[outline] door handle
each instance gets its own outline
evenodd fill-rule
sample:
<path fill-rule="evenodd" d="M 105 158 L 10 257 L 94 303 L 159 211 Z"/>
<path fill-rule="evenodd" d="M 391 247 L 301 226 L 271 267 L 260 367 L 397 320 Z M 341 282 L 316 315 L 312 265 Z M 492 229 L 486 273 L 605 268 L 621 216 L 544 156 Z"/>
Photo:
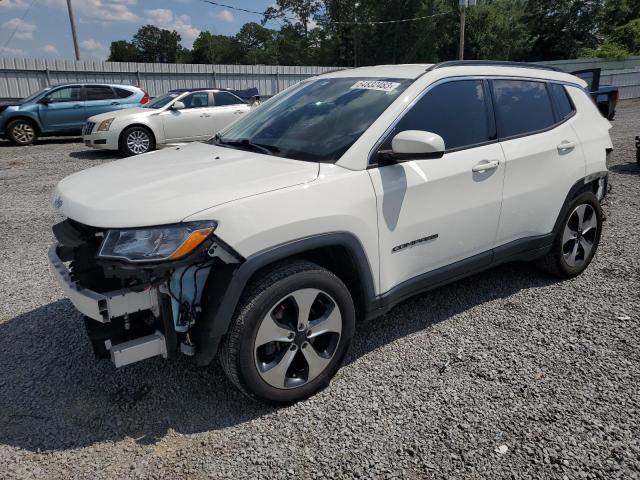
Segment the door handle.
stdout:
<path fill-rule="evenodd" d="M 472 171 L 475 172 L 482 172 L 493 169 L 497 168 L 500 164 L 499 160 L 495 160 L 487 161 L 486 160 L 479 163 L 472 167 Z"/>
<path fill-rule="evenodd" d="M 111 102 L 111 105 L 119 105 L 119 103 L 117 102 Z"/>
<path fill-rule="evenodd" d="M 74 109 L 77 108 L 82 108 L 82 105 L 79 104 L 75 104 L 73 107 Z"/>
<path fill-rule="evenodd" d="M 575 148 L 578 144 L 574 141 L 568 141 L 566 140 L 562 142 L 557 146 L 558 151 L 562 152 L 563 151 L 569 150 Z"/>

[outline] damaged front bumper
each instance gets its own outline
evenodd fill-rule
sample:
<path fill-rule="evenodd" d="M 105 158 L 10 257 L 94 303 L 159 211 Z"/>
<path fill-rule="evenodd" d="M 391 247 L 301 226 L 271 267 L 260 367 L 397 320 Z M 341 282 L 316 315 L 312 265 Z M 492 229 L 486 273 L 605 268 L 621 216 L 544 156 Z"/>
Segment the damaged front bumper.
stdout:
<path fill-rule="evenodd" d="M 57 251 L 58 245 L 54 244 L 50 248 L 48 252 L 49 263 L 54 277 L 76 309 L 84 315 L 102 323 L 108 322 L 112 319 L 139 312 L 149 310 L 157 317 L 159 313 L 158 289 L 149 285 L 142 289 L 122 289 L 103 293 L 99 293 L 83 287 L 73 281 L 67 268 L 59 256 Z"/>

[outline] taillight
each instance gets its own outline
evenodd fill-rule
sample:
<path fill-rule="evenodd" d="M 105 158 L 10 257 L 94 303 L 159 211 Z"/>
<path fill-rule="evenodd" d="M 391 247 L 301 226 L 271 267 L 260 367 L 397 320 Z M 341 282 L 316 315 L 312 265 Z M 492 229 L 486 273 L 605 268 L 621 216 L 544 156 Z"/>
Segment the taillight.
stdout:
<path fill-rule="evenodd" d="M 143 89 L 142 92 L 143 90 L 144 95 L 142 99 L 141 100 L 140 104 L 144 105 L 145 104 L 149 102 L 150 98 L 149 94 Z"/>

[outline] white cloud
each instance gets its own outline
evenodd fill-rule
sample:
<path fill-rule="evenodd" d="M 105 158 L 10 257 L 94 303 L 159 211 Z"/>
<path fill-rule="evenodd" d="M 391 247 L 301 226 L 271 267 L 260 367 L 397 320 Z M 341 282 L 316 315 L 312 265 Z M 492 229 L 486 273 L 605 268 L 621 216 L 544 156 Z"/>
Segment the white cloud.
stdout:
<path fill-rule="evenodd" d="M 82 53 L 83 59 L 86 59 L 86 57 L 97 60 L 104 60 L 107 58 L 109 50 L 105 45 L 94 39 L 90 37 L 90 39 L 81 41 L 80 46 Z"/>
<path fill-rule="evenodd" d="M 49 44 L 46 44 L 43 48 L 42 46 L 42 51 L 49 55 L 58 55 L 59 53 L 58 49 L 53 45 Z"/>
<path fill-rule="evenodd" d="M 83 0 L 73 2 L 73 6 L 77 16 L 83 19 L 88 19 L 103 22 L 132 22 L 139 21 L 139 17 L 129 8 L 137 3 L 137 0 Z M 46 0 L 46 3 L 51 6 L 55 6 L 66 9 L 66 0 Z"/>
<path fill-rule="evenodd" d="M 4 55 L 11 56 L 19 57 L 26 56 L 26 52 L 24 50 L 20 49 L 15 49 L 13 48 L 0 46 L 0 55 Z"/>
<path fill-rule="evenodd" d="M 215 14 L 215 17 L 219 19 L 229 23 L 234 22 L 235 18 L 232 12 L 226 9 L 224 9 L 219 12 Z"/>
<path fill-rule="evenodd" d="M 15 31 L 14 37 L 17 39 L 33 39 L 33 33 L 36 29 L 35 25 L 28 23 L 23 20 L 19 18 L 13 18 L 8 21 L 2 24 L 2 28 L 8 30 L 12 32 Z"/>
<path fill-rule="evenodd" d="M 0 0 L 0 9 L 4 8 L 7 9 L 24 9 L 28 8 L 28 5 L 27 0 Z"/>
<path fill-rule="evenodd" d="M 201 31 L 191 24 L 191 18 L 187 15 L 179 15 L 168 9 L 154 9 L 152 10 L 145 10 L 145 21 L 146 21 L 160 28 L 170 30 L 174 30 L 180 34 L 185 46 L 191 48 L 193 41 L 197 38 Z"/>

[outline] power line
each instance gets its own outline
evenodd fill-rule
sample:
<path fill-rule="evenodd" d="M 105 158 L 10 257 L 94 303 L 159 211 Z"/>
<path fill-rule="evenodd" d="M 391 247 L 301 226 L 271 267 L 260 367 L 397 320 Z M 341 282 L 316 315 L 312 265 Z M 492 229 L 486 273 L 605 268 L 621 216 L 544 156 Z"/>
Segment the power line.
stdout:
<path fill-rule="evenodd" d="M 450 14 L 450 12 L 444 12 L 442 13 L 434 14 L 426 16 L 422 16 L 411 18 L 394 20 L 380 21 L 332 21 L 333 24 L 350 25 L 373 25 L 388 24 L 412 22 Z M 201 0 L 202 2 L 212 4 L 212 5 L 227 8 L 233 10 L 259 15 L 264 17 L 265 13 L 233 6 L 215 1 L 211 0 Z M 285 16 L 286 19 L 298 21 L 297 19 Z"/>
<path fill-rule="evenodd" d="M 10 43 L 15 35 L 17 31 L 20 28 L 21 24 L 19 21 L 11 34 L 6 43 L 5 43 L 3 48 L 7 48 Z M 32 0 L 28 7 L 25 11 L 20 19 L 21 21 L 24 20 L 27 15 L 32 7 L 36 0 Z"/>

